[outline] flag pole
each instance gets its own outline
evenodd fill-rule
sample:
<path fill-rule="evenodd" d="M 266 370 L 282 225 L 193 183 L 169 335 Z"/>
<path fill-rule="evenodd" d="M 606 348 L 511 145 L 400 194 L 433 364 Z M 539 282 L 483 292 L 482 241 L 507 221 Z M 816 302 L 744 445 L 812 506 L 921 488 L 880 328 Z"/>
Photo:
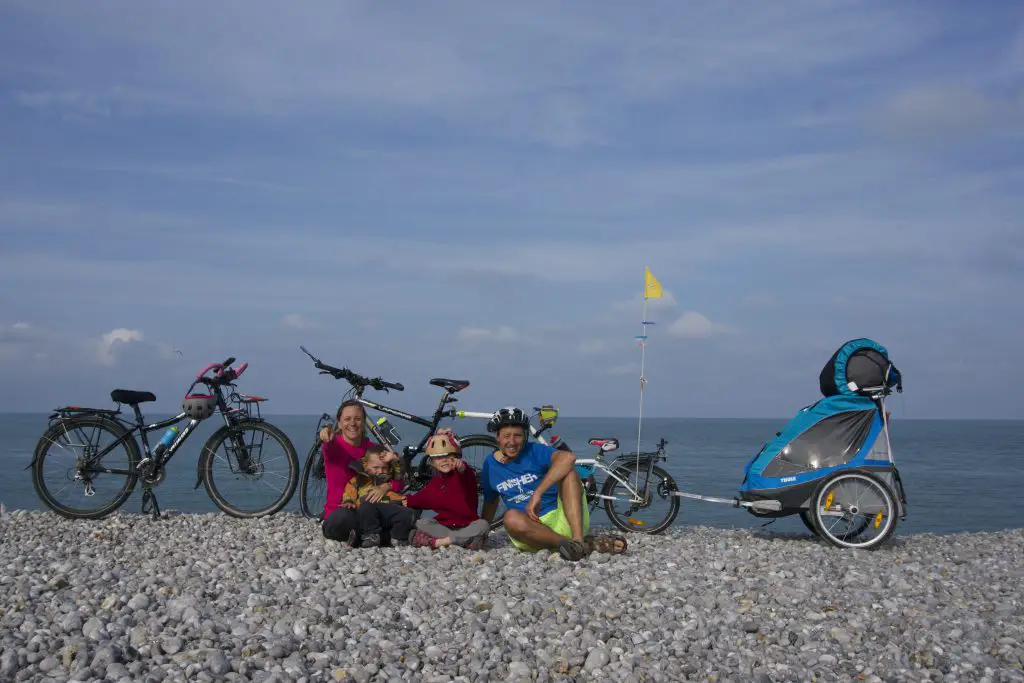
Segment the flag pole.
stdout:
<path fill-rule="evenodd" d="M 637 451 L 638 469 L 639 467 L 639 461 L 641 438 L 643 407 L 643 394 L 646 381 L 644 373 L 644 369 L 647 334 L 647 317 L 648 297 L 645 285 L 644 304 L 644 309 L 642 321 L 642 334 L 640 342 L 641 350 L 640 393 L 637 444 Z"/>

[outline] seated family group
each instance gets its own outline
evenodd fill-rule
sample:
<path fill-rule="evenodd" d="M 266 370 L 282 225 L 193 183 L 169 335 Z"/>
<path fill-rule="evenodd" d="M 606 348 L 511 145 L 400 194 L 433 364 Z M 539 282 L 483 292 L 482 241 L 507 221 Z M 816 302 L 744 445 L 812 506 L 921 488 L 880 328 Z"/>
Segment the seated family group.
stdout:
<path fill-rule="evenodd" d="M 476 550 L 483 547 L 500 500 L 507 508 L 502 521 L 514 547 L 524 551 L 557 550 L 564 559 L 578 561 L 593 552 L 625 552 L 627 539 L 618 535 L 596 536 L 589 534 L 589 511 L 572 453 L 527 440 L 529 417 L 518 408 L 503 408 L 494 414 L 487 428 L 496 434 L 499 449 L 485 457 L 478 482 L 476 471 L 461 460 L 461 449 L 455 435 L 446 429 L 436 431 L 426 443 L 426 453 L 434 475 L 420 491 L 404 495 L 406 471 L 397 453 L 366 438 L 364 407 L 354 399 L 340 405 L 335 426 L 320 433 L 327 486 L 327 498 L 321 523 L 324 536 L 357 547 L 412 545 L 435 548 L 454 545 Z M 482 490 L 483 504 L 478 511 L 478 490 Z"/>

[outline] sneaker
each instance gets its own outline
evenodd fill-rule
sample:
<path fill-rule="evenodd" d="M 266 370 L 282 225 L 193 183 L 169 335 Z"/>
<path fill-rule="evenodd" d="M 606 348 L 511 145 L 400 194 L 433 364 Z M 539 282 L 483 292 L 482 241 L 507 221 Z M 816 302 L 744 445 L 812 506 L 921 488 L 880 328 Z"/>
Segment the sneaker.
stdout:
<path fill-rule="evenodd" d="M 415 547 L 425 547 L 436 548 L 436 538 L 420 530 L 415 530 L 411 537 L 411 544 Z"/>
<path fill-rule="evenodd" d="M 481 534 L 471 538 L 471 539 L 464 544 L 464 547 L 470 550 L 477 551 L 481 550 L 485 545 L 487 534 Z"/>
<path fill-rule="evenodd" d="M 362 540 L 360 547 L 365 548 L 380 547 L 380 533 L 363 533 Z"/>
<path fill-rule="evenodd" d="M 356 529 L 351 529 L 348 535 L 347 543 L 351 548 L 355 548 L 358 543 L 358 533 Z"/>

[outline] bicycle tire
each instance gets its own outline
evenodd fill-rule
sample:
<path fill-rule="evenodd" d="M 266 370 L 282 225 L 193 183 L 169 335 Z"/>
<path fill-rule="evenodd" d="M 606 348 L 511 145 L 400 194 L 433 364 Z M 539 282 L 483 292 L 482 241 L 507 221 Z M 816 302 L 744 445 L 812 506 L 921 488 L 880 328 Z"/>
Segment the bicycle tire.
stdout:
<path fill-rule="evenodd" d="M 819 537 L 836 547 L 849 549 L 876 550 L 884 544 L 894 533 L 898 524 L 898 520 L 895 494 L 885 482 L 871 472 L 856 470 L 840 470 L 825 478 L 817 488 L 812 499 L 814 507 L 810 510 Z M 821 499 L 834 483 L 844 480 L 856 480 L 861 479 L 877 489 L 881 494 L 882 501 L 888 511 L 885 517 L 887 526 L 880 535 L 867 542 L 857 543 L 856 541 L 870 524 L 866 518 L 859 523 L 856 529 L 843 534 L 834 534 L 831 528 L 826 529 L 821 510 Z"/>
<path fill-rule="evenodd" d="M 221 427 L 205 443 L 202 450 L 200 470 L 204 486 L 210 498 L 222 511 L 231 516 L 239 518 L 257 518 L 274 514 L 282 509 L 292 499 L 299 480 L 299 466 L 297 454 L 293 445 L 284 432 L 267 422 L 255 420 L 241 420 L 233 425 Z M 280 497 L 269 505 L 251 510 L 243 510 L 229 503 L 213 480 L 212 465 L 218 447 L 231 436 L 249 430 L 266 432 L 283 446 L 289 467 L 288 480 L 284 491 Z"/>
<path fill-rule="evenodd" d="M 625 531 L 650 535 L 654 535 L 662 532 L 669 528 L 678 515 L 680 507 L 679 497 L 670 494 L 678 489 L 674 480 L 667 472 L 660 467 L 655 465 L 651 471 L 648 487 L 657 486 L 656 480 L 660 479 L 669 494 L 669 513 L 661 520 L 652 526 L 645 525 L 643 530 L 638 529 L 636 524 L 631 524 L 628 518 L 622 518 L 614 508 L 614 499 L 604 498 L 604 509 L 611 522 L 618 528 Z M 610 477 L 605 480 L 602 490 L 602 496 L 611 496 L 614 489 L 618 483 L 614 478 Z M 634 469 L 619 466 L 613 472 L 627 481 L 630 473 L 635 473 Z"/>
<path fill-rule="evenodd" d="M 324 505 L 326 501 L 326 477 L 324 472 L 322 456 L 322 442 L 318 438 L 310 450 L 305 461 L 301 477 L 301 482 L 299 488 L 299 500 L 301 513 L 308 518 L 320 520 L 323 516 Z M 324 488 L 322 499 L 310 493 L 311 486 L 315 486 L 319 481 Z M 315 507 L 318 502 L 320 507 Z"/>
<path fill-rule="evenodd" d="M 818 535 L 818 530 L 814 523 L 812 513 L 810 510 L 802 510 L 799 511 L 799 516 L 802 522 L 809 531 L 816 536 Z"/>
<path fill-rule="evenodd" d="M 492 450 L 492 452 L 498 450 L 498 444 L 496 439 L 488 435 L 480 434 L 474 434 L 459 438 L 459 442 L 464 452 L 468 448 L 475 446 L 483 446 Z M 489 524 L 490 530 L 494 531 L 503 528 L 503 524 L 504 510 L 499 496 L 499 508 L 494 519 Z M 480 467 L 472 466 L 477 475 L 478 483 L 478 494 L 480 497 L 481 507 L 483 502 L 482 495 L 482 467 L 483 461 L 482 459 Z"/>
<path fill-rule="evenodd" d="M 112 513 L 124 504 L 130 496 L 137 482 L 138 476 L 136 470 L 140 457 L 137 441 L 130 436 L 123 441 L 128 457 L 128 472 L 125 483 L 121 489 L 109 503 L 97 509 L 89 511 L 72 508 L 60 504 L 50 492 L 44 480 L 43 468 L 50 446 L 61 436 L 73 429 L 92 428 L 111 433 L 118 441 L 131 433 L 119 423 L 103 416 L 86 414 L 62 420 L 48 427 L 36 445 L 32 462 L 32 475 L 33 485 L 37 495 L 45 505 L 60 516 L 71 519 L 100 519 Z"/>

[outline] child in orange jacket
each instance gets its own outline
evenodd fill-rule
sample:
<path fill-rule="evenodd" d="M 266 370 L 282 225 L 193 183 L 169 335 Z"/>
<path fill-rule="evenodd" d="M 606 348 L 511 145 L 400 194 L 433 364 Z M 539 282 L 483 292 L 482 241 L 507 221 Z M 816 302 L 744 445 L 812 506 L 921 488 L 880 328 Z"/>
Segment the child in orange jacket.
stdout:
<path fill-rule="evenodd" d="M 381 484 L 404 478 L 404 472 L 397 454 L 380 445 L 375 444 L 368 447 L 363 457 L 349 465 L 355 474 L 347 484 L 342 497 L 342 506 L 356 510 L 357 528 L 350 532 L 348 541 L 350 546 L 375 547 L 386 544 L 386 537 L 390 537 L 391 545 L 396 546 L 408 545 L 414 532 L 417 513 L 405 506 L 405 497 L 390 489 L 382 497 L 377 489 Z"/>

